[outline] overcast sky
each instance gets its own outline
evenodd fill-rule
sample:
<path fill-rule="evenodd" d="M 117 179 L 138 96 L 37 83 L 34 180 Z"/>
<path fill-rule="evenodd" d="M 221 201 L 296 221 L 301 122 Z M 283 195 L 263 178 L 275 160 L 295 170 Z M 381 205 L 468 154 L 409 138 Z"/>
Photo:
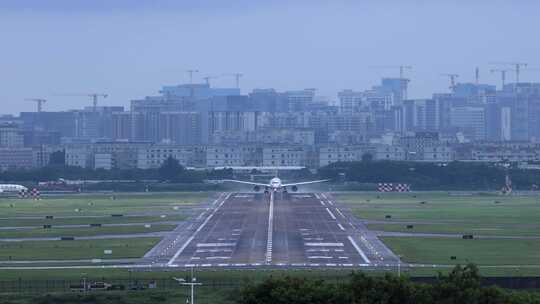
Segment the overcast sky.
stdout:
<path fill-rule="evenodd" d="M 245 73 L 240 83 L 244 94 L 252 89 L 273 87 L 279 90 L 318 88 L 320 95 L 335 98 L 336 92 L 345 88 L 364 90 L 377 83 L 382 76 L 398 76 L 397 69 L 372 69 L 374 65 L 411 64 L 414 68 L 407 76 L 411 78 L 409 98 L 429 97 L 432 92 L 446 92 L 449 82 L 440 73 L 459 73 L 461 81 L 473 81 L 475 65 L 481 67 L 481 81 L 499 85 L 499 77 L 489 73 L 491 61 L 523 61 L 540 68 L 539 12 L 540 1 L 457 0 L 417 1 L 398 0 L 348 1 L 249 1 L 199 0 L 195 1 L 59 0 L 0 0 L 0 114 L 33 110 L 35 106 L 23 98 L 44 97 L 48 99 L 47 110 L 62 110 L 90 105 L 90 101 L 83 97 L 61 97 L 54 94 L 75 94 L 103 92 L 111 95 L 103 104 L 129 106 L 129 100 L 156 94 L 162 85 L 177 84 L 188 81 L 186 70 L 192 68 L 200 69 L 199 77 L 236 72 Z M 212 83 L 220 87 L 234 87 L 234 77 L 221 77 Z M 522 81 L 540 80 L 540 70 L 523 73 Z"/>

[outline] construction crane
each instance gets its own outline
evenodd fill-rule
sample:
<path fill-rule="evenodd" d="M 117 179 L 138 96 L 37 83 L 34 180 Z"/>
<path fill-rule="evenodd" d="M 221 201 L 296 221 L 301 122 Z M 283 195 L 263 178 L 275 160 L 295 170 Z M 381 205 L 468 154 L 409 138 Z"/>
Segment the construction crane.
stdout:
<path fill-rule="evenodd" d="M 441 74 L 441 76 L 445 76 L 449 78 L 450 82 L 450 86 L 449 88 L 453 91 L 455 90 L 456 84 L 456 80 L 459 76 L 458 74 L 454 74 L 448 73 L 446 74 Z"/>
<path fill-rule="evenodd" d="M 47 101 L 46 99 L 38 98 L 28 98 L 24 100 L 31 101 L 32 101 L 36 102 L 37 106 L 37 111 L 38 113 L 42 112 L 42 107 L 44 102 L 45 104 Z"/>
<path fill-rule="evenodd" d="M 196 69 L 190 69 L 186 71 L 189 75 L 190 80 L 190 84 L 193 84 L 193 77 L 194 73 L 198 73 L 200 71 Z"/>
<path fill-rule="evenodd" d="M 95 113 L 97 111 L 98 101 L 99 98 L 107 98 L 108 96 L 108 94 L 100 93 L 91 93 L 87 94 L 61 94 L 56 96 L 85 96 L 90 97 L 92 98 L 92 102 L 93 110 Z"/>
<path fill-rule="evenodd" d="M 519 62 L 495 62 L 491 64 L 498 65 L 510 65 L 514 66 L 514 69 L 516 77 L 516 84 L 519 83 L 520 79 L 520 75 L 521 69 L 527 67 L 527 63 Z"/>
<path fill-rule="evenodd" d="M 234 76 L 235 78 L 235 80 L 236 88 L 240 88 L 240 78 L 244 75 L 241 73 L 229 73 L 227 74 L 223 74 L 223 76 Z"/>
<path fill-rule="evenodd" d="M 210 79 L 216 79 L 220 77 L 218 76 L 205 76 L 207 77 L 203 77 L 203 78 L 208 86 L 210 86 Z"/>
<path fill-rule="evenodd" d="M 382 66 L 371 66 L 371 68 L 384 69 L 399 69 L 399 77 L 400 79 L 404 79 L 404 76 L 405 70 L 411 70 L 413 67 L 409 65 L 384 65 Z"/>
<path fill-rule="evenodd" d="M 513 71 L 510 69 L 491 69 L 490 72 L 493 73 L 500 73 L 501 75 L 501 89 L 504 88 L 506 81 L 506 72 Z"/>

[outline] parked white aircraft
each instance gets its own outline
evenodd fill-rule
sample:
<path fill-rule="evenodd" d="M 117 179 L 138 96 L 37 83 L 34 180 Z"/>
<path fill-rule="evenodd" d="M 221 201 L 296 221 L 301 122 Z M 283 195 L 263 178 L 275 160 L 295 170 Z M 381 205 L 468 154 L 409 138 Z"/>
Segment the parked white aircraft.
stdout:
<path fill-rule="evenodd" d="M 29 189 L 21 185 L 11 184 L 0 184 L 0 193 L 9 192 L 15 192 L 26 191 Z"/>
<path fill-rule="evenodd" d="M 224 182 L 232 182 L 251 185 L 254 186 L 253 189 L 256 193 L 257 192 L 264 188 L 266 194 L 271 190 L 275 192 L 279 191 L 286 192 L 288 186 L 294 192 L 298 191 L 298 185 L 305 185 L 309 184 L 320 183 L 329 181 L 328 179 L 324 180 L 308 181 L 295 183 L 283 184 L 280 178 L 275 177 L 270 180 L 268 184 L 236 180 L 224 180 Z"/>

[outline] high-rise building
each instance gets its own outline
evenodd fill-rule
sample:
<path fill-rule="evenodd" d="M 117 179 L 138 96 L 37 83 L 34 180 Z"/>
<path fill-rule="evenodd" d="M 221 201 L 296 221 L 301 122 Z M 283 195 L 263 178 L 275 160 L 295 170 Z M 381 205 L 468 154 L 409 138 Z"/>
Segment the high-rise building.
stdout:
<path fill-rule="evenodd" d="M 403 101 L 407 99 L 407 95 L 408 85 L 409 79 L 401 78 L 383 78 L 380 86 L 373 86 L 373 90 L 377 91 L 380 94 L 392 94 L 392 102 L 391 106 L 397 105 L 401 105 Z"/>
<path fill-rule="evenodd" d="M 314 100 L 316 89 L 311 88 L 302 90 L 294 91 L 287 91 L 284 93 L 288 101 L 288 110 L 292 112 L 300 112 L 305 111 L 308 104 L 312 103 Z"/>
<path fill-rule="evenodd" d="M 359 112 L 363 105 L 364 97 L 364 92 L 359 92 L 348 89 L 342 91 L 338 93 L 339 102 L 339 106 L 340 106 L 339 110 L 341 114 L 351 114 Z"/>
<path fill-rule="evenodd" d="M 471 106 L 453 107 L 450 112 L 450 117 L 451 125 L 456 128 L 460 131 L 464 133 L 469 139 L 476 140 L 485 140 L 487 132 L 486 131 L 486 113 L 485 106 L 481 105 Z"/>
<path fill-rule="evenodd" d="M 19 147 L 24 147 L 24 136 L 21 130 L 18 125 L 10 123 L 0 125 L 0 147 L 12 148 Z"/>

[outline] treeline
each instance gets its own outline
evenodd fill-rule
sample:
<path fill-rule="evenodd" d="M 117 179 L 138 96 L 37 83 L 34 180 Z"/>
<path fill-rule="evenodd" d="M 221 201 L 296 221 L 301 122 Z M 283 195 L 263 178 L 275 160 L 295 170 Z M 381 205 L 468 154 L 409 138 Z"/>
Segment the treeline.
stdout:
<path fill-rule="evenodd" d="M 32 182 L 36 183 L 42 181 L 55 181 L 61 178 L 69 180 L 132 180 L 137 181 L 148 180 L 165 181 L 173 183 L 201 183 L 206 179 L 232 178 L 232 169 L 216 170 L 189 170 L 179 164 L 177 160 L 173 158 L 168 158 L 160 168 L 152 169 L 111 169 L 113 170 L 84 168 L 53 163 L 41 168 L 23 170 L 19 169 L 15 170 L 0 171 L 0 182 Z"/>
<path fill-rule="evenodd" d="M 331 303 L 392 304 L 426 304 L 439 303 L 458 304 L 469 303 L 518 304 L 540 303 L 540 294 L 535 292 L 521 292 L 509 291 L 496 287 L 481 287 L 481 279 L 478 270 L 474 265 L 468 265 L 464 267 L 457 266 L 446 276 L 440 274 L 434 284 L 415 283 L 406 277 L 398 277 L 388 274 L 383 277 L 373 277 L 357 272 L 351 274 L 348 281 L 335 283 L 322 280 L 292 277 L 278 277 L 270 278 L 261 283 L 248 286 L 241 290 L 239 304 L 327 304 Z"/>
<path fill-rule="evenodd" d="M 409 183 L 416 190 L 500 190 L 505 184 L 505 179 L 507 172 L 510 177 L 514 188 L 526 190 L 536 189 L 540 182 L 540 170 L 530 170 L 520 169 L 516 166 L 508 168 L 485 163 L 453 162 L 445 164 L 414 162 L 390 161 L 369 161 L 333 163 L 319 170 L 321 177 L 363 183 Z"/>

